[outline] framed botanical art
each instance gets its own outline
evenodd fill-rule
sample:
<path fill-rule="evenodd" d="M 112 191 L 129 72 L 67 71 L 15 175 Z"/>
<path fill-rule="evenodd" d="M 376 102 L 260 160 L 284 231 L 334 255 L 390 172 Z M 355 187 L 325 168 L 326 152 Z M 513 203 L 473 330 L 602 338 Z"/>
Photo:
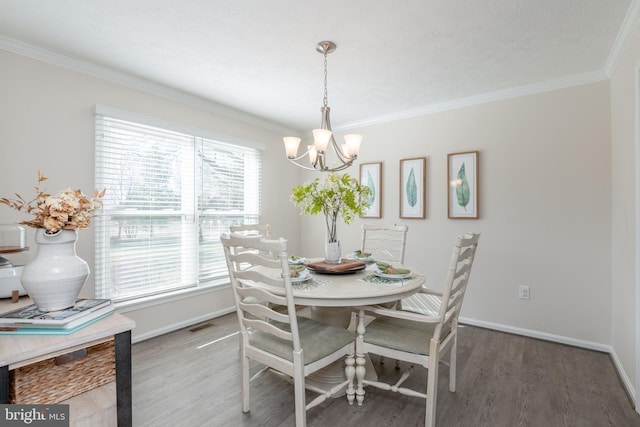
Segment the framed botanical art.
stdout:
<path fill-rule="evenodd" d="M 401 159 L 400 161 L 400 218 L 415 219 L 424 219 L 426 215 L 426 157 Z"/>
<path fill-rule="evenodd" d="M 479 217 L 478 208 L 478 151 L 473 151 L 469 152 L 464 152 L 448 154 L 448 163 L 447 167 L 448 179 L 448 218 L 457 219 L 476 219 Z"/>
<path fill-rule="evenodd" d="M 369 187 L 371 191 L 369 199 L 369 207 L 362 216 L 366 218 L 381 218 L 382 216 L 381 208 L 382 192 L 382 162 L 376 162 L 374 163 L 364 163 L 360 164 L 360 184 Z"/>

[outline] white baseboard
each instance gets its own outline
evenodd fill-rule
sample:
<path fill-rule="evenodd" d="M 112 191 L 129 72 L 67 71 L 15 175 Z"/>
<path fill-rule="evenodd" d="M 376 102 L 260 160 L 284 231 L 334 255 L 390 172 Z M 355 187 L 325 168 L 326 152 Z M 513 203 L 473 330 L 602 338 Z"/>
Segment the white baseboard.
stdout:
<path fill-rule="evenodd" d="M 204 315 L 192 318 L 160 328 L 148 332 L 143 334 L 132 336 L 132 344 L 156 337 L 168 333 L 200 323 L 231 313 L 235 311 L 235 307 L 229 307 L 220 310 L 208 313 Z"/>
<path fill-rule="evenodd" d="M 629 397 L 634 404 L 637 412 L 638 408 L 637 399 L 637 395 L 635 390 L 629 378 L 624 370 L 620 361 L 614 349 L 612 347 L 610 353 L 609 353 L 620 378 Z"/>
<path fill-rule="evenodd" d="M 609 354 L 616 370 L 623 384 L 624 388 L 632 402 L 637 402 L 636 397 L 636 392 L 615 351 L 611 345 L 582 340 L 528 329 L 521 328 L 495 323 L 460 317 L 460 323 L 509 333 L 569 345 L 607 353 Z"/>
<path fill-rule="evenodd" d="M 612 349 L 609 345 L 576 339 L 564 336 L 556 335 L 533 330 L 527 329 L 501 324 L 472 319 L 464 317 L 459 318 L 460 323 L 466 324 L 499 331 L 550 341 L 574 346 L 609 353 L 611 353 Z"/>

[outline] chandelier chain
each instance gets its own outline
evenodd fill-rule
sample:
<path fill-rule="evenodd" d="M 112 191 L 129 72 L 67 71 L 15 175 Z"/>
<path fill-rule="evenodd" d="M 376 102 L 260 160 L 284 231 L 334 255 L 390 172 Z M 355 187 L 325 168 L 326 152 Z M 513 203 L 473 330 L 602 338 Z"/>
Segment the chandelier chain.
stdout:
<path fill-rule="evenodd" d="M 324 54 L 324 92 L 323 103 L 324 107 L 328 107 L 328 101 L 327 80 L 327 51 L 325 51 Z"/>

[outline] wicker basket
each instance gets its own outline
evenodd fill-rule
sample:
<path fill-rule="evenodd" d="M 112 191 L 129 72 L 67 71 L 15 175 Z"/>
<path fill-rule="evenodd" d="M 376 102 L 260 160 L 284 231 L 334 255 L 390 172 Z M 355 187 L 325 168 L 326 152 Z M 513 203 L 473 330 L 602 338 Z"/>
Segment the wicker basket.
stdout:
<path fill-rule="evenodd" d="M 114 341 L 112 340 L 86 348 L 86 357 L 76 359 L 70 356 L 60 356 L 48 359 L 15 369 L 10 371 L 10 403 L 45 404 L 57 403 L 115 380 L 115 360 Z"/>

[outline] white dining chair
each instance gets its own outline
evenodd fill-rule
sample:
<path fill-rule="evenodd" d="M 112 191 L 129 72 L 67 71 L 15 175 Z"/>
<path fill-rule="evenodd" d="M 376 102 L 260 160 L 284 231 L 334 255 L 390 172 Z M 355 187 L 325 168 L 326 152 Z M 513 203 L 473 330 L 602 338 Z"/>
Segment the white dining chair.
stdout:
<path fill-rule="evenodd" d="M 264 224 L 258 223 L 248 224 L 244 223 L 246 224 L 233 225 L 229 227 L 230 232 L 247 236 L 260 236 L 269 239 L 271 238 L 271 229 L 269 224 Z"/>
<path fill-rule="evenodd" d="M 404 225 L 385 225 L 363 224 L 361 236 L 361 253 L 371 253 L 371 258 L 377 261 L 402 264 L 404 263 L 408 226 Z M 386 303 L 380 305 L 385 308 L 394 308 L 399 304 L 399 300 L 394 302 Z"/>
<path fill-rule="evenodd" d="M 271 238 L 271 229 L 269 224 L 261 224 L 243 224 L 231 226 L 229 227 L 231 233 L 237 233 L 245 235 L 257 235 L 262 236 L 266 238 Z"/>
<path fill-rule="evenodd" d="M 371 257 L 377 261 L 393 262 L 402 264 L 404 263 L 408 226 L 404 225 L 383 225 L 363 224 L 361 236 L 361 252 L 366 253 L 372 253 Z"/>
<path fill-rule="evenodd" d="M 231 233 L 234 233 L 246 236 L 260 236 L 269 239 L 271 238 L 271 229 L 269 224 L 252 223 L 254 224 L 245 224 L 233 225 L 229 227 Z M 252 298 L 249 298 L 246 302 L 259 302 Z M 241 251 L 241 248 L 236 248 L 235 251 Z M 259 303 L 267 303 L 262 301 Z"/>
<path fill-rule="evenodd" d="M 286 239 L 268 240 L 258 236 L 244 236 L 237 234 L 223 234 L 220 238 L 223 247 L 231 281 L 240 328 L 241 342 L 241 372 L 242 412 L 250 412 L 250 383 L 266 370 L 271 370 L 291 378 L 294 388 L 296 427 L 306 426 L 306 411 L 315 406 L 346 387 L 348 392 L 354 393 L 355 360 L 354 356 L 355 334 L 345 329 L 296 315 L 287 255 L 287 243 Z M 346 380 L 326 391 L 305 384 L 305 377 L 344 357 Z M 250 377 L 249 366 L 250 359 L 265 365 L 263 370 Z M 312 401 L 306 404 L 305 389 L 309 389 L 319 395 Z M 248 297 L 269 301 L 268 305 L 245 302 Z M 271 309 L 270 305 L 285 306 L 282 313 Z M 266 253 L 276 254 L 275 258 L 263 255 Z M 246 247 L 254 251 L 245 251 Z"/>
<path fill-rule="evenodd" d="M 475 256 L 480 234 L 469 233 L 457 237 L 454 246 L 444 287 L 441 293 L 432 292 L 423 288 L 422 293 L 438 295 L 441 301 L 436 314 L 428 315 L 397 309 L 390 310 L 376 306 L 360 307 L 358 325 L 359 335 L 356 348 L 357 360 L 365 353 L 371 353 L 410 363 L 394 385 L 365 379 L 359 372 L 356 394 L 359 405 L 364 399 L 363 384 L 402 394 L 426 399 L 425 418 L 425 427 L 435 426 L 437 397 L 438 369 L 442 356 L 449 350 L 449 391 L 456 392 L 456 360 L 458 319 Z M 402 387 L 403 382 L 410 376 L 416 364 L 427 368 L 426 393 L 418 390 Z M 365 327 L 365 314 L 373 315 L 374 319 Z"/>

